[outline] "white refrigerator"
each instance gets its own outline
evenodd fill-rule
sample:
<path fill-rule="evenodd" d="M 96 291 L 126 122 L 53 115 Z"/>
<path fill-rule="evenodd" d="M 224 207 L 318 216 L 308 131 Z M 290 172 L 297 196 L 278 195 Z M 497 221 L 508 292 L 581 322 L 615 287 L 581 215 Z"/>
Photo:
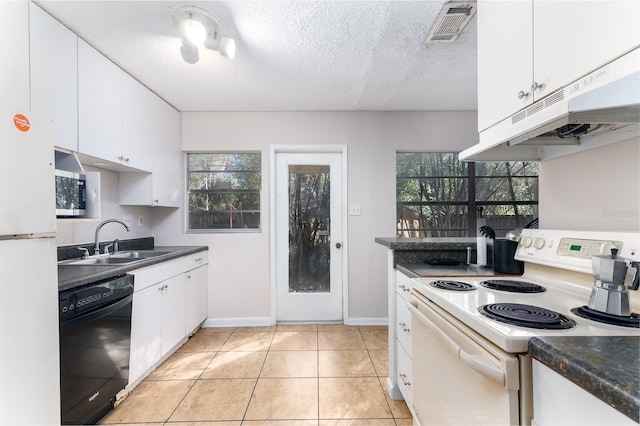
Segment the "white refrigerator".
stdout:
<path fill-rule="evenodd" d="M 0 425 L 54 425 L 60 423 L 60 401 L 57 267 L 53 127 L 49 120 L 24 111 L 0 109 L 0 347 Z"/>

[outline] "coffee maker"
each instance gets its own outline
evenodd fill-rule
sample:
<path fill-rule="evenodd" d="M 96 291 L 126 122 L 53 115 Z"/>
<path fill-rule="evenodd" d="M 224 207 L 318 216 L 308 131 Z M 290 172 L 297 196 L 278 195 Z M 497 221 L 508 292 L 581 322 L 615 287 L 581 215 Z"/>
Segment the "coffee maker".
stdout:
<path fill-rule="evenodd" d="M 589 308 L 612 315 L 623 316 L 627 316 L 631 315 L 629 304 L 629 294 L 627 290 L 638 290 L 640 283 L 640 263 L 636 261 L 632 261 L 628 259 L 617 256 L 618 248 L 611 248 L 611 255 L 601 255 L 592 257 L 594 285 L 588 304 Z M 625 284 L 627 273 L 629 267 L 635 268 L 635 272 L 630 286 L 628 288 Z"/>

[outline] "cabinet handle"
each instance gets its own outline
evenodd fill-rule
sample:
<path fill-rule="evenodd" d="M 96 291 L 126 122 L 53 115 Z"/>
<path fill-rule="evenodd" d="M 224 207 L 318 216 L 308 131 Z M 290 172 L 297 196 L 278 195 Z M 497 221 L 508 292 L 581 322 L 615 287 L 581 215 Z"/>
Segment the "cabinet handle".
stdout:
<path fill-rule="evenodd" d="M 126 162 L 129 162 L 130 160 L 130 158 L 126 157 L 128 158 L 124 158 L 125 163 Z"/>
<path fill-rule="evenodd" d="M 123 156 L 119 156 L 117 157 L 119 161 L 120 160 L 123 161 L 124 159 L 124 157 Z"/>
<path fill-rule="evenodd" d="M 402 373 L 399 375 L 402 380 L 404 385 L 407 386 L 411 386 L 411 384 L 407 379 L 407 378 L 406 374 Z"/>
<path fill-rule="evenodd" d="M 521 90 L 518 94 L 517 97 L 522 100 L 523 99 L 528 98 L 530 94 L 529 92 L 525 92 Z"/>
<path fill-rule="evenodd" d="M 401 285 L 400 283 L 399 288 L 405 292 L 410 292 L 410 288 L 409 288 L 402 284 Z"/>
<path fill-rule="evenodd" d="M 407 327 L 405 323 L 398 323 L 398 324 L 402 329 L 405 332 L 410 332 L 410 328 Z"/>
<path fill-rule="evenodd" d="M 186 277 L 187 279 L 191 279 L 191 275 L 187 275 Z"/>
<path fill-rule="evenodd" d="M 195 261 L 195 262 L 199 262 L 203 261 L 203 259 L 201 256 L 200 258 L 196 258 Z"/>
<path fill-rule="evenodd" d="M 155 203 L 159 203 L 159 199 L 154 199 L 153 202 Z"/>
<path fill-rule="evenodd" d="M 539 89 L 542 89 L 543 85 L 536 82 L 533 82 L 531 86 L 531 91 L 534 92 Z"/>

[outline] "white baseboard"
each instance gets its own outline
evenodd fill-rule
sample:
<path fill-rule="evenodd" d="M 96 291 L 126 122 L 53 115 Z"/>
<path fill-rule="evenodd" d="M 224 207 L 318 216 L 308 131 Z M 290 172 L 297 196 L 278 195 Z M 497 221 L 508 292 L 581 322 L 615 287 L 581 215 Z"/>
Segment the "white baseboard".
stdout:
<path fill-rule="evenodd" d="M 255 326 L 269 326 L 276 325 L 272 317 L 234 317 L 232 318 L 208 318 L 202 325 L 203 328 L 212 327 L 232 327 Z M 384 317 L 362 317 L 360 318 L 349 318 L 345 324 L 353 326 L 363 326 L 384 325 L 388 325 L 388 318 Z M 311 324 L 320 322 L 303 322 Z M 340 322 L 331 322 L 335 324 Z"/>
<path fill-rule="evenodd" d="M 212 327 L 232 327 L 255 326 L 269 326 L 276 325 L 271 317 L 235 317 L 233 318 L 209 318 L 205 320 L 202 326 L 203 328 Z"/>
<path fill-rule="evenodd" d="M 350 317 L 347 324 L 352 326 L 383 325 L 388 325 L 388 317 L 362 317 L 358 318 Z"/>

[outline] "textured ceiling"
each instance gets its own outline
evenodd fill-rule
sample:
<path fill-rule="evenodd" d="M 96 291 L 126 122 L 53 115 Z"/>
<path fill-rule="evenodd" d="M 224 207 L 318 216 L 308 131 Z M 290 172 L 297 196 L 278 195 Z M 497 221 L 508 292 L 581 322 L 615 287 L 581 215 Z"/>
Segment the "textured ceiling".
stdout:
<path fill-rule="evenodd" d="M 444 2 L 438 1 L 177 1 L 36 1 L 40 6 L 180 111 L 335 111 L 358 110 L 476 110 L 476 21 L 474 17 L 455 43 L 426 45 L 424 41 Z M 179 52 L 181 41 L 173 16 L 175 10 L 184 5 L 194 5 L 207 10 L 220 21 L 222 35 L 236 39 L 237 53 L 234 60 L 223 58 L 215 51 L 201 50 L 199 62 L 191 65 L 183 62 Z"/>

